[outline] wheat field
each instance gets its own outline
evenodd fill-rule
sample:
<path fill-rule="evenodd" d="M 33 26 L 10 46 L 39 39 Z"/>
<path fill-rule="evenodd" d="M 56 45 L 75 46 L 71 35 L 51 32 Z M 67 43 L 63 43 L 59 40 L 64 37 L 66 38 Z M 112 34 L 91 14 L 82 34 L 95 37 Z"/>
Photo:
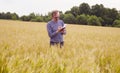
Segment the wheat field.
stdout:
<path fill-rule="evenodd" d="M 0 73 L 120 73 L 120 28 L 104 27 L 77 25 L 72 25 L 68 24 L 66 29 L 67 33 L 64 37 L 65 44 L 63 48 L 61 49 L 57 47 L 49 47 L 49 39 L 46 28 L 46 23 L 32 22 L 13 21 L 11 20 L 0 20 Z"/>

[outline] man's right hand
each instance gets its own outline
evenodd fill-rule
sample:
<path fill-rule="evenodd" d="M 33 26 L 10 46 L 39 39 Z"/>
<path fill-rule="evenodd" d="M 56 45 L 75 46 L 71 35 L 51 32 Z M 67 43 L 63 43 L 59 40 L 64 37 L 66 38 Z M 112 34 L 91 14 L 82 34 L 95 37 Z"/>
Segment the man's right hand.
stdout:
<path fill-rule="evenodd" d="M 61 32 L 62 27 L 60 26 L 59 25 L 57 32 L 56 30 L 57 34 L 59 32 Z"/>

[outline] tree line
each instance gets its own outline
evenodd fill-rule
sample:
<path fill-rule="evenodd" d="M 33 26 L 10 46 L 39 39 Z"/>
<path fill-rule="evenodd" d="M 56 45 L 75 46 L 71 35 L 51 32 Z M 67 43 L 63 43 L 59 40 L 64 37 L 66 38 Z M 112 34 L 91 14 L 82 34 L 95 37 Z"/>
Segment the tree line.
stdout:
<path fill-rule="evenodd" d="M 60 19 L 62 19 L 65 23 L 74 24 L 90 25 L 101 26 L 107 26 L 116 27 L 120 27 L 120 11 L 119 11 L 114 8 L 110 8 L 112 9 L 104 7 L 104 5 L 100 4 L 92 5 L 94 6 L 89 6 L 89 4 L 87 3 L 83 3 L 78 6 L 74 6 L 69 10 L 67 10 L 64 14 L 61 10 L 60 13 Z M 18 16 L 18 14 L 14 13 L 7 12 L 7 13 L 2 12 L 1 14 L 0 12 L 0 19 L 8 19 L 17 20 L 26 21 L 41 22 L 49 22 L 47 21 L 51 20 L 51 12 L 50 12 L 46 15 L 43 16 L 41 13 L 41 15 L 39 14 L 31 13 L 28 15 Z"/>

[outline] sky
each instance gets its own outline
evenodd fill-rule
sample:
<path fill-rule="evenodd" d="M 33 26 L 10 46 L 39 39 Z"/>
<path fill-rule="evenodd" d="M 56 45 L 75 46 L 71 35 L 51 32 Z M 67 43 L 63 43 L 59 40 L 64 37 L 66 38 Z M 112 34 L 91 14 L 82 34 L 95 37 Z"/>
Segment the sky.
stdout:
<path fill-rule="evenodd" d="M 37 13 L 40 14 L 46 15 L 47 13 L 52 11 L 55 10 L 59 10 L 63 12 L 63 13 L 68 10 L 69 10 L 74 6 L 78 6 L 82 3 L 85 2 L 83 3 L 87 3 L 91 6 L 97 4 L 102 4 L 105 6 L 103 7 L 112 8 L 117 8 L 115 9 L 120 10 L 120 0 L 0 0 L 0 12 L 12 12 L 12 13 L 14 12 L 21 16 L 24 15 L 28 15 L 33 12 L 37 14 Z"/>

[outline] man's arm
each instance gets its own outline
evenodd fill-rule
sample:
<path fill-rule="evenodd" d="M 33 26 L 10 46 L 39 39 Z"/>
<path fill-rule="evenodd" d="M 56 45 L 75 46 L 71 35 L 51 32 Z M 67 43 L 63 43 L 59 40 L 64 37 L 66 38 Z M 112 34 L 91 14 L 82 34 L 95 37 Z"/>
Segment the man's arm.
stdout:
<path fill-rule="evenodd" d="M 51 29 L 49 22 L 47 25 L 47 29 L 49 37 L 52 37 L 56 35 L 57 34 L 56 30 L 55 32 L 52 32 L 52 27 Z"/>
<path fill-rule="evenodd" d="M 47 27 L 47 29 L 49 37 L 53 37 L 58 33 L 60 32 L 61 28 L 58 28 L 58 30 L 53 32 L 52 33 L 52 29 L 49 24 L 48 22 Z"/>

